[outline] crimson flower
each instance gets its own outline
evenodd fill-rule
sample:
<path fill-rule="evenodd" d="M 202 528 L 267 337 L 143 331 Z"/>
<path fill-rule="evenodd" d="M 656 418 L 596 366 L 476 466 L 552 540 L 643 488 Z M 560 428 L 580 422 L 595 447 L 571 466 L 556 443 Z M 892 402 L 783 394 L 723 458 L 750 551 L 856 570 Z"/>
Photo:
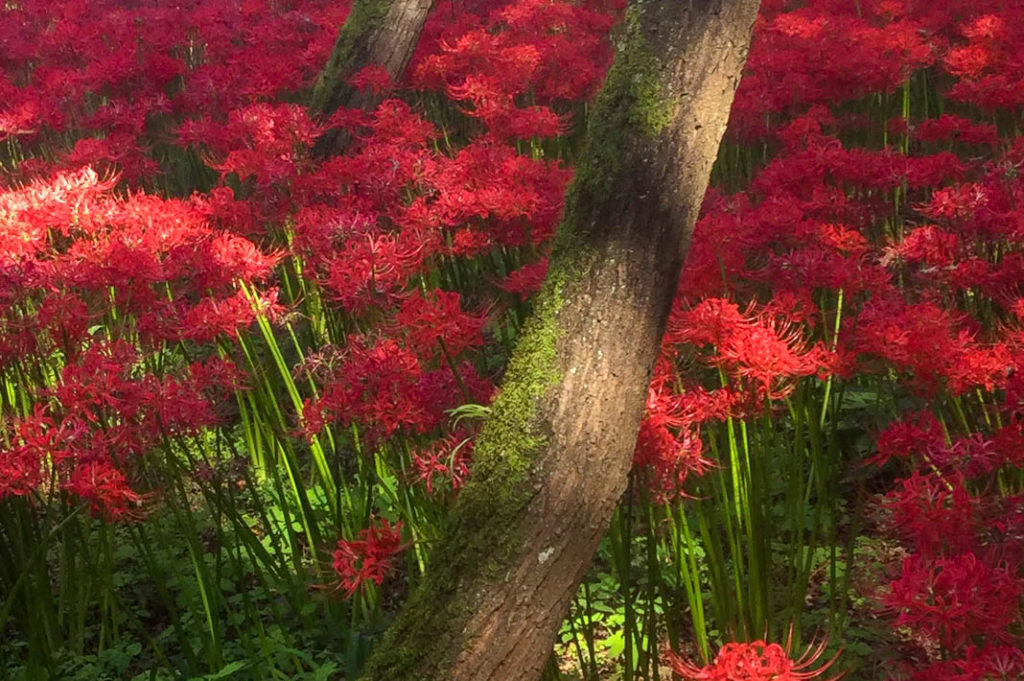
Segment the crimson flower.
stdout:
<path fill-rule="evenodd" d="M 390 91 L 394 88 L 394 84 L 387 70 L 384 66 L 377 64 L 372 64 L 363 68 L 349 79 L 349 83 L 358 90 L 371 92 L 375 95 L 381 95 Z"/>
<path fill-rule="evenodd" d="M 142 500 L 142 496 L 132 490 L 123 474 L 110 463 L 105 461 L 82 463 L 75 468 L 69 481 L 64 485 L 64 489 L 76 495 L 89 504 L 91 514 L 108 520 L 135 519 L 141 517 L 137 509 Z"/>
<path fill-rule="evenodd" d="M 344 591 L 346 598 L 351 598 L 363 583 L 371 581 L 378 585 L 382 584 L 385 576 L 393 569 L 391 558 L 402 550 L 401 541 L 402 522 L 398 522 L 393 526 L 386 520 L 381 520 L 379 524 L 360 531 L 356 540 L 339 540 L 333 556 L 332 566 L 339 577 L 337 588 Z"/>
<path fill-rule="evenodd" d="M 666 659 L 676 674 L 691 681 L 797 681 L 815 678 L 821 675 L 834 663 L 838 656 L 831 658 L 816 668 L 812 668 L 825 649 L 825 641 L 816 645 L 812 644 L 798 660 L 790 659 L 792 630 L 785 647 L 775 643 L 767 643 L 762 640 L 750 642 L 729 642 L 720 649 L 713 663 L 702 667 L 697 667 L 671 651 L 666 651 Z M 828 681 L 837 681 L 843 674 L 839 674 Z"/>

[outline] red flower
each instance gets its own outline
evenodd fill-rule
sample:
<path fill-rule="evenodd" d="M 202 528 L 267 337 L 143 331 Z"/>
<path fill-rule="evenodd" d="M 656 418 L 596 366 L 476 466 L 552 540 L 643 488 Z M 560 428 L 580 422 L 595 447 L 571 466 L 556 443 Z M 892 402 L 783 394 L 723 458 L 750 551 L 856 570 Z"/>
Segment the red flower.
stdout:
<path fill-rule="evenodd" d="M 32 493 L 42 481 L 43 463 L 40 452 L 32 446 L 18 446 L 13 448 L 0 451 L 0 501 L 9 496 L 26 496 Z"/>
<path fill-rule="evenodd" d="M 413 347 L 423 354 L 429 355 L 437 353 L 439 341 L 452 360 L 465 350 L 483 344 L 482 330 L 485 320 L 482 316 L 475 316 L 462 312 L 459 293 L 434 290 L 426 297 L 417 292 L 405 300 L 395 318 L 399 327 L 407 333 Z"/>
<path fill-rule="evenodd" d="M 977 508 L 978 500 L 970 496 L 959 477 L 944 478 L 937 475 L 920 475 L 916 472 L 909 478 L 900 480 L 897 487 L 888 494 L 886 505 L 892 512 L 892 524 L 899 534 L 911 541 L 915 550 L 921 554 L 930 556 L 940 554 L 944 551 L 960 552 L 970 550 L 974 545 L 979 523 Z"/>
<path fill-rule="evenodd" d="M 938 641 L 945 649 L 958 649 L 979 637 L 989 640 L 1011 642 L 1014 638 L 1007 628 L 1020 619 L 1019 599 L 1024 585 L 1016 574 L 1016 567 L 990 565 L 978 559 L 974 553 L 968 552 L 947 558 L 931 559 L 918 555 L 905 558 L 901 577 L 890 585 L 891 590 L 885 599 L 888 605 L 898 611 L 897 626 L 907 626 Z"/>
<path fill-rule="evenodd" d="M 431 446 L 412 452 L 412 465 L 416 473 L 415 482 L 424 482 L 428 494 L 434 494 L 437 479 L 448 480 L 453 491 L 459 491 L 469 474 L 469 463 L 471 459 L 474 443 L 469 434 L 463 431 L 458 431 L 433 443 Z"/>
<path fill-rule="evenodd" d="M 384 66 L 376 64 L 372 64 L 363 68 L 349 79 L 349 84 L 358 90 L 371 92 L 375 95 L 385 94 L 393 89 L 394 85 L 388 72 Z"/>
<path fill-rule="evenodd" d="M 339 540 L 333 556 L 333 568 L 339 577 L 338 588 L 345 592 L 346 598 L 350 598 L 364 582 L 371 581 L 378 585 L 382 584 L 385 577 L 393 569 L 391 558 L 401 552 L 401 521 L 392 526 L 387 520 L 381 520 L 379 524 L 360 531 L 356 540 Z"/>
<path fill-rule="evenodd" d="M 740 642 L 728 642 L 718 653 L 713 663 L 700 668 L 670 651 L 666 653 L 666 658 L 676 674 L 691 681 L 798 681 L 815 678 L 823 674 L 837 659 L 838 654 L 815 669 L 811 668 L 824 651 L 825 643 L 809 646 L 806 652 L 797 660 L 790 659 L 791 636 L 785 647 L 760 640 L 748 643 Z M 833 680 L 840 678 L 841 674 L 830 678 Z"/>
<path fill-rule="evenodd" d="M 752 387 L 751 398 L 754 403 L 769 399 L 782 399 L 790 393 L 794 387 L 791 379 L 827 371 L 830 364 L 830 355 L 819 344 L 810 348 L 802 337 L 800 329 L 788 319 L 767 313 L 755 314 L 751 305 L 746 312 L 740 312 L 737 305 L 727 300 L 710 298 L 704 300 L 691 311 L 676 315 L 670 324 L 668 339 L 671 343 L 691 342 L 698 345 L 712 345 L 714 354 L 706 358 L 709 363 L 724 370 Z"/>
<path fill-rule="evenodd" d="M 78 464 L 64 488 L 88 502 L 92 514 L 110 520 L 116 520 L 138 517 L 137 507 L 143 497 L 131 489 L 122 473 L 106 462 L 90 462 Z"/>
<path fill-rule="evenodd" d="M 547 274 L 549 263 L 547 258 L 543 258 L 538 261 L 519 268 L 508 274 L 497 286 L 503 290 L 518 297 L 522 302 L 539 291 Z"/>

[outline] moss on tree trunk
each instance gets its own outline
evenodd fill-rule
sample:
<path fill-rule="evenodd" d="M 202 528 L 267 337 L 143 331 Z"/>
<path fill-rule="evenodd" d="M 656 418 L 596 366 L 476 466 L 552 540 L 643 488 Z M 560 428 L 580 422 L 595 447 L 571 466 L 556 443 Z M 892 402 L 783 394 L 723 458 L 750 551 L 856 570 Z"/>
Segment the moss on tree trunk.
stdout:
<path fill-rule="evenodd" d="M 504 386 L 476 443 L 473 474 L 448 518 L 440 544 L 432 550 L 426 576 L 371 657 L 366 678 L 372 681 L 527 681 L 540 678 L 558 627 L 625 487 L 650 377 L 687 248 L 746 54 L 758 0 L 634 0 L 630 5 L 616 57 L 589 121 L 587 142 L 567 197 L 547 279 L 510 363 Z"/>

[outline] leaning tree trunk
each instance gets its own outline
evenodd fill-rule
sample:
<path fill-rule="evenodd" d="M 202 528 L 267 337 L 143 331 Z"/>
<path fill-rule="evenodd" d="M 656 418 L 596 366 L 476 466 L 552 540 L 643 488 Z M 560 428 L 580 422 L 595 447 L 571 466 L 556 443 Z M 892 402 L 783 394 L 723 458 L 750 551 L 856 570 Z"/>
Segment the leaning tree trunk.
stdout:
<path fill-rule="evenodd" d="M 347 18 L 340 31 L 330 57 L 319 77 L 311 96 L 309 107 L 312 113 L 322 115 L 330 114 L 342 107 L 368 110 L 376 106 L 378 99 L 374 94 L 360 91 L 350 85 L 348 79 L 364 67 L 371 65 L 379 65 L 385 68 L 393 82 L 399 81 L 411 58 L 434 0 L 355 0 Z M 331 150 L 340 151 L 347 140 L 338 136 L 325 136 L 317 146 L 316 151 L 322 154 Z"/>
<path fill-rule="evenodd" d="M 502 390 L 477 441 L 472 478 L 452 510 L 440 542 L 433 550 L 424 580 L 372 656 L 366 674 L 371 681 L 527 681 L 539 678 L 549 657 L 554 637 L 625 488 L 652 370 L 680 274 L 680 270 L 741 73 L 759 0 L 632 0 L 616 57 L 589 121 L 587 144 L 566 200 L 565 215 L 557 235 L 548 276 L 511 361 Z"/>

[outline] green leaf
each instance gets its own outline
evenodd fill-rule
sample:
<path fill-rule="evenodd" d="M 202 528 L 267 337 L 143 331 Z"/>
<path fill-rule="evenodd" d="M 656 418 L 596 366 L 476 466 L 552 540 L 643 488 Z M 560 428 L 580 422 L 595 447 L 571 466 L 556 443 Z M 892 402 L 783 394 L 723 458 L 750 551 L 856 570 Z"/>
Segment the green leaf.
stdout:
<path fill-rule="evenodd" d="M 599 642 L 600 646 L 605 648 L 609 656 L 613 658 L 617 658 L 623 653 L 625 645 L 625 640 L 624 635 L 620 632 L 618 632 L 603 641 Z"/>
<path fill-rule="evenodd" d="M 200 677 L 194 677 L 189 681 L 213 681 L 227 678 L 244 669 L 249 665 L 244 661 L 235 661 L 230 663 L 214 674 L 207 675 Z"/>

